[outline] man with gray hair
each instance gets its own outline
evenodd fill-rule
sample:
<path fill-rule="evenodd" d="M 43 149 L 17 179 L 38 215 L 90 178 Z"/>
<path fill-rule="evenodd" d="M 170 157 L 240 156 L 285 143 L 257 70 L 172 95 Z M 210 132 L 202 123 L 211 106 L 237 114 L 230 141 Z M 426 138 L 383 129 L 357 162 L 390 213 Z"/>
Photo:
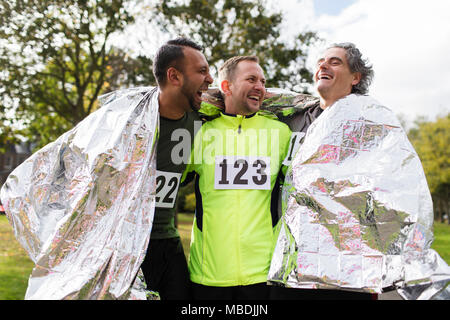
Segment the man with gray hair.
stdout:
<path fill-rule="evenodd" d="M 359 50 L 351 43 L 331 45 L 318 60 L 314 78 L 320 99 L 312 108 L 325 110 L 308 128 L 304 140 L 292 159 L 286 173 L 282 193 L 282 216 L 275 232 L 277 238 L 268 275 L 268 282 L 275 285 L 271 296 L 275 299 L 374 299 L 380 294 L 395 289 L 404 299 L 447 299 L 450 295 L 450 266 L 430 247 L 433 240 L 433 205 L 425 174 L 420 160 L 395 114 L 392 110 L 366 94 L 373 75 L 372 67 L 362 59 Z"/>
<path fill-rule="evenodd" d="M 281 121 L 285 122 L 291 129 L 302 137 L 305 135 L 307 130 L 314 120 L 317 119 L 324 110 L 338 100 L 352 94 L 364 95 L 368 93 L 368 87 L 370 86 L 374 73 L 371 66 L 367 60 L 362 59 L 362 53 L 351 43 L 338 43 L 330 46 L 326 49 L 317 61 L 314 79 L 320 100 L 302 109 L 293 117 L 287 117 L 279 116 Z"/>
<path fill-rule="evenodd" d="M 314 79 L 319 97 L 317 101 L 301 108 L 296 112 L 295 116 L 285 116 L 281 114 L 278 115 L 279 119 L 288 125 L 296 139 L 290 154 L 294 155 L 302 143 L 305 135 L 309 127 L 322 113 L 327 108 L 337 101 L 351 94 L 366 95 L 374 74 L 372 67 L 367 60 L 364 60 L 360 51 L 351 43 L 338 43 L 330 46 L 326 49 L 317 61 L 316 70 Z"/>
<path fill-rule="evenodd" d="M 357 94 L 367 94 L 369 86 L 373 77 L 372 65 L 368 65 L 367 61 L 363 60 L 361 52 L 351 43 L 341 43 L 330 46 L 317 61 L 317 66 L 314 78 L 318 92 L 320 96 L 320 105 L 322 109 L 329 107 L 336 101 L 352 93 Z"/>
<path fill-rule="evenodd" d="M 317 61 L 314 77 L 315 85 L 320 98 L 318 102 L 306 108 L 298 115 L 294 118 L 285 121 L 293 132 L 301 133 L 301 144 L 309 127 L 322 113 L 325 109 L 330 107 L 337 101 L 351 94 L 364 95 L 368 93 L 368 88 L 372 80 L 374 74 L 371 66 L 366 60 L 362 59 L 362 54 L 354 44 L 350 43 L 338 43 L 330 46 L 324 51 Z M 299 299 L 376 299 L 376 294 L 327 289 L 316 290 L 306 289 L 297 289 L 274 286 L 271 291 L 271 298 L 276 300 Z"/>

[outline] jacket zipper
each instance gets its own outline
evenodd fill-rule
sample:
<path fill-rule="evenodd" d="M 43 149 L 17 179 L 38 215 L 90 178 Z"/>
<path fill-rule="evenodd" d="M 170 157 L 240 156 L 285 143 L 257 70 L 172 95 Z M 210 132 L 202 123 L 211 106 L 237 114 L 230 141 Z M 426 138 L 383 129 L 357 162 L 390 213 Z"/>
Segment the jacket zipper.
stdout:
<path fill-rule="evenodd" d="M 242 277 L 241 256 L 241 243 L 240 239 L 241 225 L 241 211 L 237 209 L 237 222 L 236 226 L 237 230 L 237 237 L 236 241 L 237 245 L 236 247 L 237 255 L 237 272 L 236 277 L 237 281 L 237 285 L 242 285 Z M 240 140 L 239 135 L 241 134 L 242 130 L 242 125 L 243 119 L 246 117 L 243 115 L 237 115 L 238 119 L 238 136 L 236 140 L 235 141 L 236 145 L 238 145 Z M 241 200 L 240 193 L 237 193 L 237 197 L 238 207 L 239 209 L 241 206 Z"/>
<path fill-rule="evenodd" d="M 246 116 L 241 115 L 237 115 L 237 116 L 239 120 L 238 130 L 238 134 L 240 134 L 242 131 L 242 122 L 245 117 Z"/>

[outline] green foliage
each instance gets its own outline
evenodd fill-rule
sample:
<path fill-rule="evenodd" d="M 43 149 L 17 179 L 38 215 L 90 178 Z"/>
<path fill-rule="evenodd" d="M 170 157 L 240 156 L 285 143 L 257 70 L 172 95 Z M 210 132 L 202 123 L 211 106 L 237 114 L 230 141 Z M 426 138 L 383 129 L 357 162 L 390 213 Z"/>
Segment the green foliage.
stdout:
<path fill-rule="evenodd" d="M 408 135 L 413 145 L 421 160 L 433 200 L 435 207 L 435 213 L 442 219 L 443 212 L 450 216 L 449 204 L 450 194 L 450 150 L 448 146 L 450 139 L 450 113 L 446 116 L 437 118 L 436 122 L 428 122 L 422 118 L 416 120 L 414 128 L 410 130 Z"/>
<path fill-rule="evenodd" d="M 155 81 L 152 72 L 152 59 L 148 56 L 132 57 L 113 43 L 113 36 L 121 33 L 136 20 L 130 10 L 143 3 L 138 0 L 90 0 L 74 1 L 1 0 L 0 8 L 0 146 L 24 136 L 29 142 L 37 142 L 38 149 L 70 129 L 96 109 L 98 96 L 123 86 L 155 85 Z M 265 71 L 269 86 L 276 86 L 305 92 L 313 77 L 304 65 L 309 48 L 318 38 L 313 32 L 300 33 L 288 43 L 280 41 L 280 26 L 283 16 L 279 13 L 268 13 L 263 0 L 242 1 L 218 0 L 193 0 L 188 1 L 159 1 L 154 5 L 145 5 L 139 14 L 150 14 L 151 24 L 156 24 L 174 37 L 181 33 L 203 44 L 213 70 L 229 57 L 240 54 L 257 54 Z"/>
<path fill-rule="evenodd" d="M 450 140 L 450 113 L 445 117 L 438 118 L 435 122 L 425 122 L 421 121 L 417 123 L 416 128 L 412 129 L 409 134 L 410 139 L 421 159 L 427 178 L 430 190 L 433 193 L 438 192 L 441 187 L 446 184 L 450 184 L 450 150 L 448 147 L 448 143 Z"/>
<path fill-rule="evenodd" d="M 7 140 L 20 134 L 32 141 L 37 139 L 40 147 L 74 126 L 97 108 L 97 97 L 101 94 L 117 88 L 122 84 L 153 80 L 153 76 L 148 71 L 148 58 L 139 57 L 132 59 L 119 49 L 107 44 L 113 35 L 135 20 L 126 9 L 127 2 L 123 0 L 43 1 L 26 0 L 22 1 L 4 0 L 0 4 L 0 97 L 2 102 L 0 106 L 0 132 Z M 15 119 L 7 119 L 7 111 L 11 114 L 10 110 L 14 110 Z M 8 131 L 6 127 L 16 128 Z"/>
<path fill-rule="evenodd" d="M 189 183 L 184 186 L 180 187 L 178 192 L 177 205 L 178 212 L 194 212 L 195 208 L 194 181 L 190 181 Z M 192 201 L 194 201 L 193 204 L 193 208 L 192 205 Z"/>
<path fill-rule="evenodd" d="M 283 18 L 281 13 L 268 13 L 265 2 L 261 0 L 246 1 L 242 0 L 192 0 L 183 2 L 177 1 L 161 1 L 153 10 L 151 19 L 157 22 L 161 29 L 174 35 L 183 34 L 203 45 L 210 65 L 214 69 L 219 66 L 230 57 L 237 55 L 257 55 L 266 74 L 268 87 L 278 87 L 305 92 L 312 81 L 312 75 L 305 65 L 308 49 L 318 39 L 315 33 L 311 32 L 299 33 L 289 44 L 280 40 L 280 26 Z"/>

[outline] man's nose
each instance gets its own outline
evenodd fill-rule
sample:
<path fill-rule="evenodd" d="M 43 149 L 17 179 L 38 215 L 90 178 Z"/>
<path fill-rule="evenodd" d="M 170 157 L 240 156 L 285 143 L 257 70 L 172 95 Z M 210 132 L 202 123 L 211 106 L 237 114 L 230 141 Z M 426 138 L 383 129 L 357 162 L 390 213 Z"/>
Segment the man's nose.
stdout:
<path fill-rule="evenodd" d="M 205 80 L 208 84 L 212 84 L 213 83 L 213 79 L 210 73 L 209 72 Z"/>
<path fill-rule="evenodd" d="M 318 69 L 327 69 L 328 67 L 329 66 L 327 61 L 325 60 L 321 62 L 318 64 Z"/>
<path fill-rule="evenodd" d="M 265 91 L 265 86 L 264 82 L 260 81 L 256 81 L 255 84 L 254 88 L 258 90 Z"/>

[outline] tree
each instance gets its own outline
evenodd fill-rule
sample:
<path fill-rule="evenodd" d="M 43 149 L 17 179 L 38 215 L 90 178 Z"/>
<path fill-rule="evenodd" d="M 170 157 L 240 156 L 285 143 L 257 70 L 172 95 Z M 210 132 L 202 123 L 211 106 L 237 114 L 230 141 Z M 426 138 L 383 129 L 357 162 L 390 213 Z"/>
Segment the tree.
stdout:
<path fill-rule="evenodd" d="M 446 116 L 437 118 L 436 122 L 429 122 L 420 117 L 415 123 L 415 127 L 410 130 L 408 135 L 420 158 L 427 178 L 428 185 L 432 194 L 436 217 L 442 221 L 444 220 L 444 214 L 450 215 L 450 149 L 447 147 L 450 140 L 450 113 Z"/>
<path fill-rule="evenodd" d="M 279 87 L 300 92 L 307 93 L 312 80 L 312 74 L 306 67 L 306 61 L 309 47 L 319 40 L 314 32 L 299 33 L 289 44 L 280 40 L 281 24 L 283 17 L 281 13 L 269 13 L 263 0 L 200 0 L 180 1 L 160 1 L 156 6 L 146 8 L 150 11 L 149 22 L 160 27 L 161 31 L 173 35 L 183 35 L 195 41 L 204 46 L 205 53 L 213 73 L 217 74 L 217 68 L 230 57 L 237 55 L 257 55 L 267 78 L 267 87 Z M 186 202 L 192 204 L 193 190 L 180 190 L 179 201 L 179 210 L 186 210 Z"/>
<path fill-rule="evenodd" d="M 2 0 L 0 4 L 0 97 L 3 102 L 0 106 L 1 115 L 0 138 L 6 141 L 15 138 L 20 134 L 31 140 L 38 140 L 39 147 L 53 140 L 83 119 L 97 108 L 97 99 L 100 94 L 117 88 L 123 83 L 154 82 L 148 58 L 140 57 L 132 59 L 120 49 L 107 44 L 113 34 L 121 31 L 135 19 L 126 9 L 127 2 L 123 0 L 68 0 L 64 1 L 10 0 Z M 12 109 L 15 119 L 11 119 Z M 11 129 L 14 123 L 16 129 Z"/>
<path fill-rule="evenodd" d="M 162 1 L 152 9 L 151 20 L 156 22 L 164 31 L 174 35 L 183 34 L 203 45 L 210 64 L 213 70 L 229 58 L 235 55 L 258 55 L 266 75 L 268 87 L 279 87 L 304 92 L 308 92 L 308 86 L 312 81 L 312 74 L 306 67 L 306 59 L 309 47 L 318 39 L 315 33 L 311 32 L 300 33 L 289 43 L 285 43 L 280 40 L 281 24 L 283 18 L 281 13 L 268 13 L 263 0 L 192 0 L 187 2 L 171 1 Z"/>
<path fill-rule="evenodd" d="M 158 25 L 172 36 L 182 33 L 204 45 L 209 62 L 213 69 L 228 58 L 237 54 L 257 54 L 265 71 L 269 86 L 276 86 L 305 92 L 313 77 L 304 65 L 309 46 L 318 39 L 313 32 L 300 33 L 288 44 L 279 40 L 282 15 L 278 13 L 268 14 L 262 0 L 193 0 L 185 4 L 172 1 L 109 0 L 49 0 L 45 1 L 31 0 L 1 0 L 0 7 L 0 144 L 11 142 L 21 136 L 40 147 L 53 140 L 74 126 L 97 108 L 97 99 L 99 95 L 123 86 L 154 85 L 155 81 L 152 72 L 152 55 L 133 56 L 116 45 L 111 45 L 113 36 L 120 33 L 135 20 L 136 14 L 130 10 L 143 7 L 140 14 L 150 13 L 151 25 Z"/>

